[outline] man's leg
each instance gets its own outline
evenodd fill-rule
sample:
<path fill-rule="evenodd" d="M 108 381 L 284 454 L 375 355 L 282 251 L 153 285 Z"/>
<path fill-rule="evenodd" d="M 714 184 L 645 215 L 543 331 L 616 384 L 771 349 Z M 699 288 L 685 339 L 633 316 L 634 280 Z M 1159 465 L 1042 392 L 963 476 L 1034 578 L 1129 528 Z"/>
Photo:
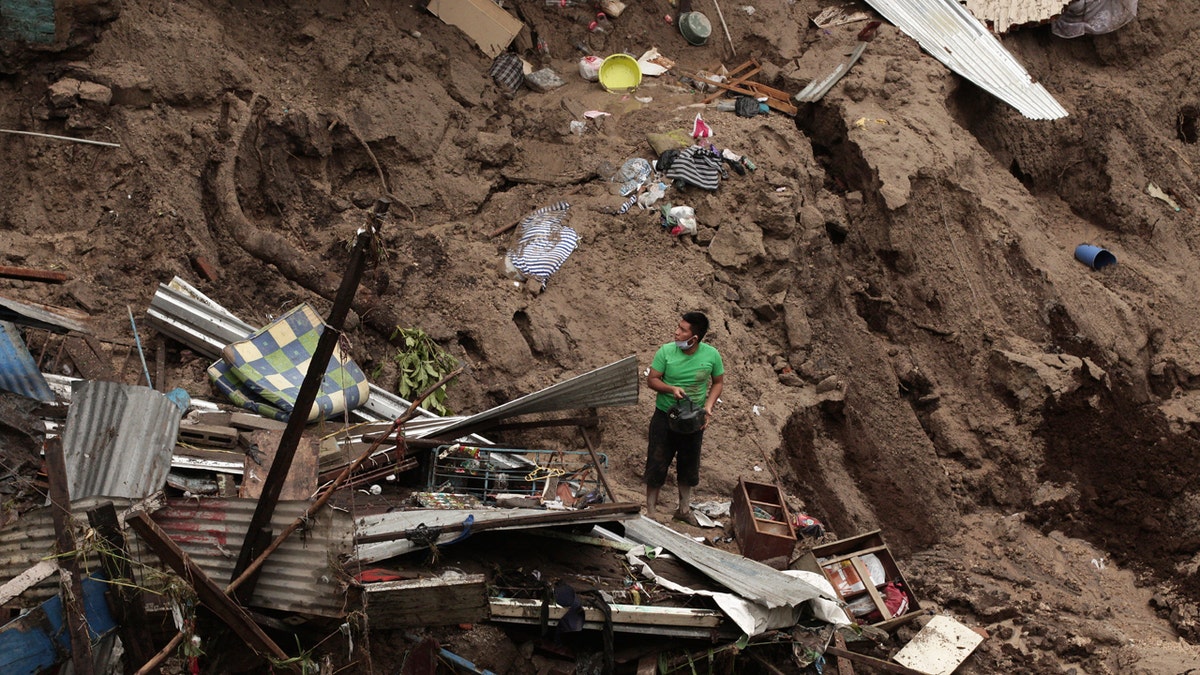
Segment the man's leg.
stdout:
<path fill-rule="evenodd" d="M 685 485 L 680 482 L 679 489 L 679 505 L 676 514 L 685 518 L 691 513 L 690 498 L 692 490 L 692 486 Z"/>
<path fill-rule="evenodd" d="M 646 490 L 646 507 L 648 515 L 653 515 L 657 510 L 657 504 L 659 495 L 661 488 L 647 485 Z"/>
<path fill-rule="evenodd" d="M 648 449 L 644 477 L 646 484 L 646 501 L 647 515 L 653 516 L 657 508 L 661 489 L 666 479 L 668 470 L 674 455 L 673 449 L 667 439 L 669 431 L 667 427 L 667 417 L 664 412 L 656 410 L 650 422 L 648 436 Z"/>
<path fill-rule="evenodd" d="M 675 439 L 680 445 L 677 451 L 677 478 L 680 500 L 675 516 L 688 521 L 691 516 L 691 508 L 690 501 L 693 487 L 699 483 L 700 455 L 703 431 L 689 435 L 683 435 L 675 434 Z"/>

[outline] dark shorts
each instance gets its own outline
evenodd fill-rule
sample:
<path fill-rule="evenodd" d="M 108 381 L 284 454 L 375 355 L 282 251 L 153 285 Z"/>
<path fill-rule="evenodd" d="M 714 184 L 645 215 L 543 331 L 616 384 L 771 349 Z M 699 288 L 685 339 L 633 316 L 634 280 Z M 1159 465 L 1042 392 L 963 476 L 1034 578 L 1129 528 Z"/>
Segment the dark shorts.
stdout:
<path fill-rule="evenodd" d="M 703 431 L 692 434 L 681 434 L 671 431 L 668 426 L 668 415 L 663 411 L 656 409 L 650 421 L 648 437 L 648 450 L 644 478 L 647 485 L 651 487 L 660 487 L 664 484 L 672 461 L 677 459 L 677 480 L 680 485 L 695 486 L 699 483 L 700 460 Z"/>

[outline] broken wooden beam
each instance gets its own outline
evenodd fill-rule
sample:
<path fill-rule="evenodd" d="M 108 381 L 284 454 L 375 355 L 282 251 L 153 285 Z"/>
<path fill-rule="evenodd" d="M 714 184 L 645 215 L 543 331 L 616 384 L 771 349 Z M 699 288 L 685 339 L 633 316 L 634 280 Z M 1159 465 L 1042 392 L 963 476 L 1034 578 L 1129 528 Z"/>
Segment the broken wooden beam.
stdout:
<path fill-rule="evenodd" d="M 143 510 L 130 514 L 126 522 L 156 554 L 196 591 L 198 599 L 259 655 L 285 662 L 289 657 L 279 646 L 274 643 L 252 619 L 246 610 L 229 597 Z"/>
<path fill-rule="evenodd" d="M 155 651 L 144 628 L 147 624 L 143 595 L 141 589 L 133 583 L 133 572 L 123 530 L 112 502 L 105 502 L 86 512 L 89 522 L 103 546 L 100 551 L 100 560 L 107 577 L 114 582 L 109 594 L 111 611 L 116 622 L 127 657 L 127 666 L 139 666 L 151 659 Z"/>
<path fill-rule="evenodd" d="M 55 531 L 57 552 L 60 559 L 60 593 L 71 642 L 71 658 L 74 671 L 80 675 L 92 675 L 94 666 L 92 657 L 91 642 L 83 599 L 83 586 L 76 552 L 77 546 L 72 530 L 73 522 L 64 454 L 60 437 L 47 439 L 44 449 L 47 470 L 52 519 Z"/>
<path fill-rule="evenodd" d="M 250 540 L 258 531 L 268 528 L 282 489 L 292 465 L 294 454 L 308 422 L 309 412 L 314 404 L 329 364 L 339 340 L 367 261 L 368 250 L 375 241 L 381 223 L 392 202 L 386 198 L 379 198 L 375 203 L 368 226 L 359 229 L 351 255 L 325 325 L 298 393 L 290 416 L 248 528 L 247 534 L 231 576 L 231 582 L 237 580 L 254 560 Z M 244 581 L 245 585 L 238 593 L 248 597 L 253 593 L 253 581 Z"/>
<path fill-rule="evenodd" d="M 835 646 L 830 646 L 826 648 L 825 654 L 835 656 L 864 664 L 883 671 L 900 675 L 926 675 L 922 672 L 888 661 L 882 660 Z"/>

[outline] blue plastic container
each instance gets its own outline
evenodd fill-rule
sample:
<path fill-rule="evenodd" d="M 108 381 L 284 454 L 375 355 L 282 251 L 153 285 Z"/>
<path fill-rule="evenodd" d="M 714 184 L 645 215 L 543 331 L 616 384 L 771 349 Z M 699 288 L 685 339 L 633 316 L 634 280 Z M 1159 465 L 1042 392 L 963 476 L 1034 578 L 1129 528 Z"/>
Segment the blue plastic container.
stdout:
<path fill-rule="evenodd" d="M 1115 255 L 1101 247 L 1088 244 L 1081 244 L 1075 248 L 1075 258 L 1080 262 L 1094 269 L 1099 270 L 1110 265 L 1116 264 L 1117 261 Z"/>

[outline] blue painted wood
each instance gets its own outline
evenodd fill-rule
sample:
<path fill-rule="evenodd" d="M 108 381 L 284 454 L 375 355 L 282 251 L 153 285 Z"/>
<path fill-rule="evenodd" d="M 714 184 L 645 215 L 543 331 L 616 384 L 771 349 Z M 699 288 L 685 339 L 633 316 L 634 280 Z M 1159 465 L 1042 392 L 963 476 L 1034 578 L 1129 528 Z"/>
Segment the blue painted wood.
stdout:
<path fill-rule="evenodd" d="M 0 627 L 0 673 L 7 675 L 35 675 L 71 656 L 71 638 L 64 619 L 61 597 L 55 596 L 34 610 Z M 88 576 L 83 581 L 84 608 L 90 635 L 94 644 L 100 637 L 117 628 L 105 598 L 108 585 L 105 581 Z"/>
<path fill-rule="evenodd" d="M 9 321 L 0 321 L 0 389 L 13 392 L 34 399 L 47 402 L 55 400 L 55 396 L 42 374 L 16 326 Z"/>
<path fill-rule="evenodd" d="M 0 41 L 12 40 L 33 43 L 53 43 L 56 35 L 55 12 L 55 0 L 0 0 Z"/>

